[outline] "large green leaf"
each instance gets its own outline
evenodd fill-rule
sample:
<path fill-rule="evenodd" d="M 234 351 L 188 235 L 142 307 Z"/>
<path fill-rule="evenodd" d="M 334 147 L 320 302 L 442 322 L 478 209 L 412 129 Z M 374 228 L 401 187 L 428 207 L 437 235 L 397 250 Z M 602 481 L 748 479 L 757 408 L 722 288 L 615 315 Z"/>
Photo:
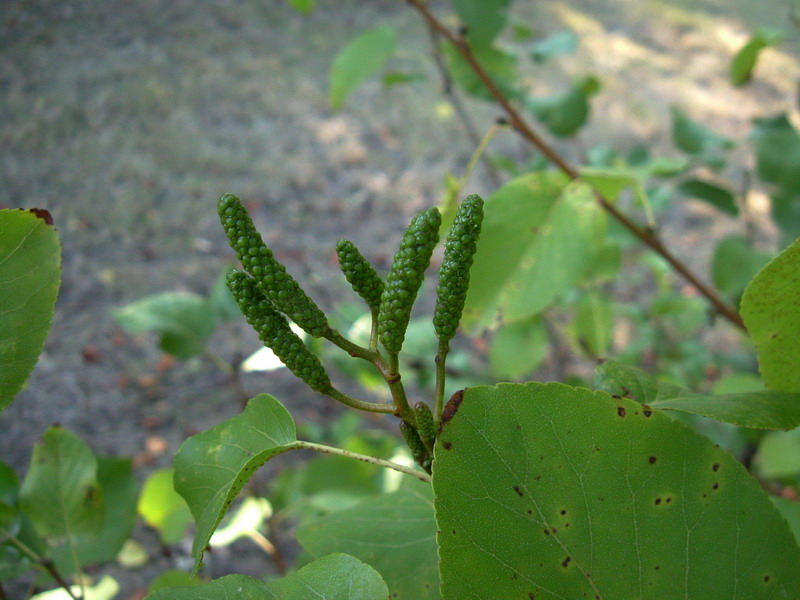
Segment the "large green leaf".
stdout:
<path fill-rule="evenodd" d="M 704 161 L 711 166 L 716 167 L 724 165 L 724 153 L 733 147 L 732 141 L 710 130 L 704 126 L 691 119 L 677 107 L 672 107 L 672 135 L 676 146 L 688 154 Z"/>
<path fill-rule="evenodd" d="M 468 327 L 493 325 L 498 310 L 502 311 L 503 319 L 508 322 L 529 318 L 547 308 L 588 272 L 603 244 L 606 227 L 606 216 L 595 200 L 588 185 L 579 183 L 567 185 L 564 177 L 554 173 L 541 172 L 521 176 L 511 181 L 487 199 L 481 237 L 471 274 L 472 283 L 468 293 L 464 314 L 464 324 Z"/>
<path fill-rule="evenodd" d="M 348 96 L 367 79 L 381 69 L 394 53 L 395 45 L 395 29 L 389 26 L 381 26 L 365 32 L 349 42 L 336 56 L 331 67 L 330 78 L 330 100 L 333 110 L 340 110 Z"/>
<path fill-rule="evenodd" d="M 612 330 L 614 318 L 612 303 L 608 295 L 599 291 L 590 291 L 581 297 L 578 304 L 577 311 L 572 327 L 573 333 L 579 344 L 590 356 L 598 358 L 606 355 L 612 342 Z"/>
<path fill-rule="evenodd" d="M 762 390 L 758 391 L 746 390 L 741 393 L 731 393 L 712 396 L 695 393 L 671 383 L 660 381 L 639 368 L 608 360 L 600 364 L 595 370 L 595 385 L 600 389 L 616 396 L 623 396 L 647 405 L 650 409 L 672 410 L 709 417 L 721 421 L 744 427 L 785 430 L 792 429 L 800 425 L 800 394 Z"/>
<path fill-rule="evenodd" d="M 202 562 L 202 555 L 215 529 L 234 500 L 255 471 L 269 459 L 279 454 L 296 448 L 296 432 L 294 423 L 288 411 L 272 396 L 262 394 L 250 400 L 244 412 L 208 430 L 187 439 L 181 446 L 175 458 L 174 487 L 189 506 L 196 523 L 196 529 L 192 553 L 195 559 L 195 569 L 199 569 Z"/>
<path fill-rule="evenodd" d="M 754 127 L 752 135 L 757 162 L 757 174 L 764 181 L 778 186 L 784 194 L 789 196 L 800 194 L 800 171 L 797 167 L 800 162 L 800 136 L 785 114 L 781 114 L 771 117 L 766 117 L 754 119 Z"/>
<path fill-rule="evenodd" d="M 800 354 L 797 350 L 797 341 L 800 337 L 800 304 L 796 301 L 800 296 L 800 240 L 797 240 L 783 251 L 758 273 L 746 288 L 741 301 L 741 314 L 750 336 L 756 347 L 761 374 L 766 386 L 777 391 L 800 392 Z"/>
<path fill-rule="evenodd" d="M 507 24 L 509 8 L 512 0 L 453 0 L 453 5 L 461 23 L 466 27 L 466 34 L 469 41 L 478 46 L 488 46 Z"/>
<path fill-rule="evenodd" d="M 58 237 L 49 214 L 42 210 L 16 210 L 0 210 L 0 413 L 9 404 L 22 387 L 35 366 L 51 325 L 60 282 L 60 247 Z"/>
<path fill-rule="evenodd" d="M 277 580 L 265 582 L 242 575 L 230 575 L 206 584 L 160 589 L 148 595 L 145 600 L 229 600 L 233 598 L 240 600 L 386 600 L 389 596 L 389 592 L 379 573 L 354 557 L 343 554 L 332 554 L 307 565 L 296 572 Z"/>
<path fill-rule="evenodd" d="M 38 534 L 46 538 L 55 539 L 82 534 L 99 534 L 104 524 L 105 510 L 101 487 L 97 479 L 98 462 L 91 450 L 78 436 L 60 427 L 50 427 L 34 447 L 29 469 L 20 489 L 19 502 L 21 507 L 32 522 Z"/>
<path fill-rule="evenodd" d="M 439 598 L 439 578 L 437 568 L 437 552 L 435 540 L 436 525 L 434 519 L 430 486 L 415 481 L 406 483 L 399 491 L 366 500 L 348 509 L 336 512 L 300 528 L 297 532 L 298 542 L 313 555 L 319 556 L 332 552 L 348 552 L 378 570 L 387 582 L 393 600 L 435 600 Z"/>
<path fill-rule="evenodd" d="M 529 384 L 471 388 L 448 405 L 447 420 L 436 442 L 433 477 L 443 599 L 452 600 L 467 598 L 605 599 L 636 598 L 640 600 L 687 598 L 710 600 L 759 599 L 800 596 L 800 552 L 787 525 L 758 484 L 734 458 L 686 426 L 624 398 L 558 384 Z"/>
<path fill-rule="evenodd" d="M 472 50 L 473 56 L 489 75 L 492 81 L 507 98 L 514 98 L 519 94 L 517 87 L 518 78 L 517 67 L 517 57 L 509 51 L 489 46 L 475 46 Z M 451 75 L 456 84 L 468 94 L 492 102 L 494 98 L 483 82 L 475 73 L 471 66 L 451 44 L 445 43 L 442 47 L 442 51 L 447 63 Z"/>
<path fill-rule="evenodd" d="M 766 47 L 777 43 L 784 39 L 785 35 L 782 31 L 765 28 L 758 28 L 750 39 L 737 53 L 732 60 L 730 76 L 734 86 L 742 86 L 750 80 L 758 59 L 760 52 Z"/>
<path fill-rule="evenodd" d="M 214 332 L 217 322 L 215 309 L 207 299 L 193 293 L 181 292 L 164 292 L 145 297 L 133 303 L 113 311 L 113 316 L 124 329 L 135 334 L 151 331 L 160 334 L 160 346 L 167 353 L 180 358 L 187 358 L 200 354 L 204 351 L 206 342 Z"/>
<path fill-rule="evenodd" d="M 175 490 L 173 481 L 174 477 L 174 469 L 162 469 L 156 471 L 149 476 L 145 482 L 137 503 L 137 511 L 147 524 L 157 530 L 163 543 L 168 544 L 176 543 L 182 539 L 192 519 L 192 514 L 183 498 Z"/>
<path fill-rule="evenodd" d="M 114 560 L 132 531 L 136 517 L 136 504 L 137 488 L 130 459 L 100 456 L 98 460 L 97 480 L 102 490 L 105 508 L 102 528 L 96 532 L 80 533 L 75 535 L 72 544 L 64 542 L 53 549 L 51 556 L 61 574 L 66 575 L 73 573 L 75 568 L 74 558 L 76 555 L 81 565 L 89 565 Z"/>

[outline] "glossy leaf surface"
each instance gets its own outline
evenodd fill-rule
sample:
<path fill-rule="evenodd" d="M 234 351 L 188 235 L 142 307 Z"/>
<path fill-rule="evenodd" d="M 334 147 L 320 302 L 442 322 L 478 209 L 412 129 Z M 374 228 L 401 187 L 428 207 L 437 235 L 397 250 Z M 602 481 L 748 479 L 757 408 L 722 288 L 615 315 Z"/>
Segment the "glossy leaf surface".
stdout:
<path fill-rule="evenodd" d="M 458 403 L 448 405 L 448 419 L 436 443 L 433 476 L 443 599 L 484 598 L 488 589 L 493 598 L 563 599 L 568 598 L 660 600 L 666 598 L 701 598 L 705 600 L 762 599 L 800 595 L 800 552 L 787 525 L 758 484 L 734 458 L 691 429 L 633 401 L 560 384 L 532 384 L 469 388 Z"/>
<path fill-rule="evenodd" d="M 33 370 L 48 334 L 53 317 L 54 307 L 60 283 L 61 261 L 58 236 L 47 211 L 0 210 L 0 413 L 13 400 Z"/>

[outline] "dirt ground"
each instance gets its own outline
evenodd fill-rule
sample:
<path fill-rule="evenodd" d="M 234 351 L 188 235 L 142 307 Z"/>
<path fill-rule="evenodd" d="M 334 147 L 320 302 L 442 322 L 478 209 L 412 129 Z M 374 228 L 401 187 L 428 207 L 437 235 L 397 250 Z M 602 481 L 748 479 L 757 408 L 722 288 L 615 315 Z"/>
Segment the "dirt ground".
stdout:
<path fill-rule="evenodd" d="M 0 417 L 0 458 L 24 473 L 35 440 L 47 426 L 57 422 L 82 436 L 99 453 L 140 457 L 139 478 L 168 465 L 182 439 L 240 411 L 227 378 L 205 359 L 165 365 L 152 337 L 123 334 L 109 312 L 147 294 L 169 290 L 207 292 L 231 255 L 217 221 L 214 202 L 222 192 L 234 192 L 249 203 L 269 244 L 316 299 L 330 309 L 348 294 L 335 266 L 334 242 L 347 236 L 379 264 L 387 267 L 402 229 L 414 213 L 441 200 L 445 173 L 460 174 L 473 151 L 459 121 L 442 110 L 443 99 L 430 58 L 427 33 L 416 13 L 400 0 L 321 0 L 315 12 L 302 17 L 281 0 L 4 0 L 0 5 L 0 207 L 41 207 L 52 212 L 63 244 L 63 281 L 50 338 L 28 386 Z M 571 26 L 581 37 L 579 53 L 551 65 L 526 70 L 528 84 L 543 94 L 564 88 L 570 77 L 594 72 L 604 83 L 594 105 L 594 119 L 577 142 L 557 143 L 571 159 L 601 141 L 624 150 L 645 141 L 667 155 L 678 155 L 670 142 L 668 108 L 676 103 L 720 133 L 739 139 L 747 135 L 752 117 L 793 109 L 800 69 L 796 60 L 797 29 L 779 49 L 768 49 L 752 86 L 734 90 L 726 80 L 729 60 L 756 25 L 790 27 L 784 0 L 564 0 L 515 3 L 514 16 L 543 35 Z M 397 27 L 400 44 L 394 68 L 425 72 L 429 81 L 385 89 L 375 77 L 349 99 L 342 113 L 331 113 L 327 97 L 329 60 L 354 34 L 383 22 Z M 672 210 L 663 231 L 668 242 L 705 274 L 708 270 L 708 241 L 740 227 L 689 204 Z M 272 393 L 303 419 L 318 420 L 331 409 L 286 371 L 246 376 L 246 389 Z M 120 598 L 130 598 L 170 561 L 154 557 L 150 569 L 113 571 L 124 586 Z M 466 102 L 479 131 L 484 132 L 500 113 L 489 105 Z M 492 151 L 520 155 L 522 145 L 509 132 L 493 142 Z M 223 356 L 234 351 L 229 330 L 215 337 L 211 344 Z M 491 191 L 485 172 L 478 170 L 467 191 Z M 256 349 L 255 335 L 236 325 L 243 348 Z M 432 8 L 445 10 L 445 2 L 432 0 Z"/>

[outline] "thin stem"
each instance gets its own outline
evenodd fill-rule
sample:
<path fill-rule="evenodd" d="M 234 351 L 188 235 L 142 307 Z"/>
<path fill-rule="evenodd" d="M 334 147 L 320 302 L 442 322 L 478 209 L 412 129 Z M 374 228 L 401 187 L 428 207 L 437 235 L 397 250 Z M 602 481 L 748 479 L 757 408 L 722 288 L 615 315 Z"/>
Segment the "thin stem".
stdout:
<path fill-rule="evenodd" d="M 72 591 L 69 585 L 64 579 L 51 560 L 41 556 L 16 537 L 12 536 L 6 539 L 13 544 L 39 566 L 48 572 L 48 573 L 67 593 L 73 600 L 79 600 Z"/>
<path fill-rule="evenodd" d="M 229 363 L 215 352 L 208 348 L 205 349 L 206 356 L 226 375 L 233 378 L 235 372 L 235 368 Z"/>
<path fill-rule="evenodd" d="M 369 349 L 371 352 L 378 353 L 378 317 L 379 311 L 376 309 L 371 309 L 371 327 Z"/>
<path fill-rule="evenodd" d="M 324 394 L 352 408 L 368 412 L 390 414 L 395 414 L 397 410 L 395 404 L 385 403 L 373 403 L 360 400 L 353 398 L 331 386 L 327 389 L 323 391 Z"/>
<path fill-rule="evenodd" d="M 572 166 L 553 148 L 547 143 L 530 127 L 510 101 L 500 90 L 474 56 L 469 44 L 464 38 L 453 33 L 432 14 L 423 0 L 405 0 L 421 14 L 428 24 L 450 42 L 466 61 L 472 70 L 503 109 L 507 116 L 510 124 L 521 136 L 545 155 L 547 159 L 571 179 L 579 179 L 579 172 Z M 722 300 L 715 291 L 705 284 L 665 247 L 654 231 L 639 226 L 599 194 L 595 193 L 595 198 L 600 206 L 641 241 L 661 256 L 682 276 L 698 290 L 715 308 L 719 314 L 741 329 L 745 329 L 744 323 L 737 311 Z"/>
<path fill-rule="evenodd" d="M 433 415 L 435 428 L 438 429 L 442 415 L 444 403 L 446 372 L 445 364 L 447 355 L 449 351 L 449 341 L 440 339 L 437 354 L 435 360 L 435 370 L 436 376 L 435 383 L 434 406 Z"/>
<path fill-rule="evenodd" d="M 480 146 L 481 138 L 460 97 L 455 90 L 448 70 L 441 52 L 439 41 L 440 33 L 428 23 L 428 28 L 431 45 L 431 53 L 442 83 L 442 90 L 450 102 L 463 126 L 468 138 L 474 146 Z M 501 187 L 501 178 L 493 164 L 481 152 L 479 156 L 483 163 L 492 182 L 495 187 Z"/>
<path fill-rule="evenodd" d="M 403 465 L 389 461 L 345 450 L 338 448 L 310 442 L 298 441 L 292 445 L 297 449 L 307 449 L 326 454 L 341 456 L 388 468 L 409 475 L 427 483 L 431 483 L 431 477 L 425 473 Z"/>

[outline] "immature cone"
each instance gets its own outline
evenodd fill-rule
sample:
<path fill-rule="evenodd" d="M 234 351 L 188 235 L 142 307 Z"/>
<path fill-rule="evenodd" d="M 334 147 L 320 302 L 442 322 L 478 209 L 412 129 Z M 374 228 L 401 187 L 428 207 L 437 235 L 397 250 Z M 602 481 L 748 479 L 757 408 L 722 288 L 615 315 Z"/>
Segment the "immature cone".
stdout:
<path fill-rule="evenodd" d="M 366 303 L 372 311 L 377 311 L 380 305 L 384 284 L 380 277 L 372 266 L 361 254 L 351 241 L 343 239 L 335 245 L 340 266 L 347 280 L 351 285 L 353 289 Z"/>
<path fill-rule="evenodd" d="M 424 274 L 430 262 L 430 258 L 439 238 L 438 230 L 441 223 L 441 216 L 435 207 L 417 214 L 404 234 L 399 250 L 395 255 L 381 299 L 378 321 L 378 331 L 381 342 L 389 352 L 397 353 L 401 349 L 410 318 L 412 307 L 423 280 Z"/>
<path fill-rule="evenodd" d="M 429 406 L 424 402 L 417 402 L 414 407 L 417 424 L 417 431 L 421 439 L 426 446 L 430 448 L 434 445 L 436 435 L 433 416 Z"/>
<path fill-rule="evenodd" d="M 222 225 L 230 244 L 244 268 L 253 278 L 264 295 L 273 303 L 274 307 L 287 316 L 305 331 L 315 337 L 324 337 L 331 329 L 324 314 L 286 271 L 285 267 L 275 259 L 272 252 L 267 248 L 246 210 L 237 197 L 231 194 L 224 194 L 218 202 L 218 211 Z"/>
<path fill-rule="evenodd" d="M 461 318 L 469 285 L 469 271 L 472 265 L 483 218 L 483 199 L 477 195 L 470 195 L 460 205 L 446 240 L 443 261 L 439 271 L 439 282 L 437 288 L 437 299 L 433 319 L 436 335 L 443 342 L 447 342 L 454 337 Z"/>
<path fill-rule="evenodd" d="M 232 271 L 228 273 L 226 282 L 249 324 L 254 328 L 262 342 L 274 352 L 278 357 L 292 372 L 296 376 L 308 384 L 312 389 L 324 393 L 332 385 L 320 361 L 306 346 L 302 340 L 291 329 L 287 320 L 262 293 L 254 279 L 244 272 Z"/>
<path fill-rule="evenodd" d="M 427 454 L 427 450 L 416 430 L 405 421 L 400 421 L 400 429 L 404 439 L 410 450 L 414 459 L 418 463 L 421 465 Z"/>

